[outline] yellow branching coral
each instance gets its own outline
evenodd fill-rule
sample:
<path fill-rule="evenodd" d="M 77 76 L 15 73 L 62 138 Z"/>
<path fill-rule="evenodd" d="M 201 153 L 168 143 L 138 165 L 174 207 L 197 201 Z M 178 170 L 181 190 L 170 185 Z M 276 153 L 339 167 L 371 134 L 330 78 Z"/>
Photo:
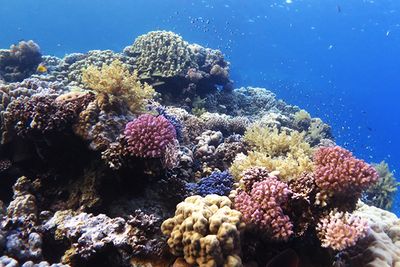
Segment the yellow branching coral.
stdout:
<path fill-rule="evenodd" d="M 127 104 L 132 112 L 139 112 L 143 111 L 147 102 L 154 97 L 155 91 L 151 86 L 146 83 L 140 83 L 137 72 L 135 71 L 131 74 L 126 66 L 124 66 L 121 61 L 115 60 L 109 65 L 104 64 L 100 70 L 94 66 L 90 66 L 82 71 L 82 80 L 85 86 L 99 93 L 104 93 L 123 101 Z"/>
<path fill-rule="evenodd" d="M 264 167 L 271 171 L 279 171 L 279 176 L 282 180 L 287 181 L 295 178 L 300 176 L 304 172 L 311 172 L 313 169 L 313 165 L 311 159 L 306 155 L 299 157 L 295 157 L 290 154 L 286 157 L 277 157 L 273 158 L 266 155 L 266 154 L 254 151 L 250 151 L 247 156 L 243 154 L 239 154 L 231 166 L 230 171 L 233 176 L 236 180 L 240 180 L 242 172 L 252 167 Z"/>
<path fill-rule="evenodd" d="M 244 139 L 256 150 L 263 153 L 271 157 L 286 156 L 292 154 L 295 158 L 299 157 L 303 155 L 312 155 L 312 149 L 308 143 L 304 141 L 305 134 L 294 131 L 290 132 L 290 134 L 286 133 L 285 131 L 279 132 L 277 128 L 261 127 L 258 125 L 254 125 L 245 131 Z"/>
<path fill-rule="evenodd" d="M 295 157 L 300 156 L 304 154 L 310 155 L 312 154 L 312 150 L 309 144 L 304 141 L 304 133 L 300 133 L 296 131 L 293 131 L 289 134 L 283 131 L 279 132 L 277 128 L 261 127 L 258 125 L 254 125 L 246 130 L 244 137 L 245 141 L 249 143 L 256 151 L 261 152 L 271 157 L 284 156 L 291 154 Z"/>
<path fill-rule="evenodd" d="M 270 171 L 279 171 L 280 173 L 279 177 L 284 180 L 288 181 L 297 177 L 304 172 L 309 172 L 313 170 L 313 166 L 311 158 L 313 151 L 309 144 L 304 141 L 304 133 L 300 133 L 296 131 L 290 132 L 292 133 L 280 132 L 275 128 L 262 127 L 258 125 L 254 125 L 246 131 L 244 138 L 252 146 L 254 151 L 250 151 L 247 156 L 243 155 L 239 155 L 235 160 L 230 169 L 231 173 L 238 181 L 242 172 L 248 168 L 257 166 L 266 168 Z"/>

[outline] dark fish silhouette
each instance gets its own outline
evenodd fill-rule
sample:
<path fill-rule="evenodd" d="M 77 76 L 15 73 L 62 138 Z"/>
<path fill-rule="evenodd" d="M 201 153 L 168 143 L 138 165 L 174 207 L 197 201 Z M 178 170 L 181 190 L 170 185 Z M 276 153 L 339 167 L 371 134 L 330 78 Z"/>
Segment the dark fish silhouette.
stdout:
<path fill-rule="evenodd" d="M 342 10 L 340 5 L 337 5 L 337 12 L 340 13 L 341 13 Z"/>
<path fill-rule="evenodd" d="M 266 267 L 299 267 L 299 258 L 297 254 L 294 250 L 290 249 L 285 250 L 274 257 L 267 263 Z"/>

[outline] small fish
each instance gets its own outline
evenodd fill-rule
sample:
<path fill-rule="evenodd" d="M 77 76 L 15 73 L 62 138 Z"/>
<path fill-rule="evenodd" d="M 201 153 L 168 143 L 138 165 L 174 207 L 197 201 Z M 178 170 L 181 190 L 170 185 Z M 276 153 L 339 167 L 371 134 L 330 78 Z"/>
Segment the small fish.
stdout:
<path fill-rule="evenodd" d="M 342 10 L 340 5 L 337 5 L 337 12 L 340 13 L 341 13 Z"/>
<path fill-rule="evenodd" d="M 43 64 L 41 64 L 43 63 L 39 64 L 36 71 L 40 73 L 44 73 L 48 71 L 47 67 Z"/>

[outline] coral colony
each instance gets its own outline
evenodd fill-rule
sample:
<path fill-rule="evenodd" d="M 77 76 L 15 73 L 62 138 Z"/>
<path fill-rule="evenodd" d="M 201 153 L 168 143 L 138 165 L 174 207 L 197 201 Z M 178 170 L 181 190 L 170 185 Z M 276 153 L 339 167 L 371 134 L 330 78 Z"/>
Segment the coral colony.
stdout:
<path fill-rule="evenodd" d="M 264 88 L 247 87 L 234 89 L 234 84 L 229 77 L 229 64 L 220 51 L 189 43 L 173 32 L 155 31 L 140 36 L 121 52 L 94 50 L 84 54 L 76 53 L 60 58 L 42 55 L 39 46 L 31 40 L 0 50 L 1 145 L 0 150 L 0 266 L 176 266 L 216 267 L 221 266 L 282 266 L 284 259 L 292 266 L 400 266 L 400 220 L 389 211 L 398 184 L 385 163 L 371 164 L 357 158 L 349 151 L 335 144 L 329 125 L 295 106 L 289 105 Z"/>

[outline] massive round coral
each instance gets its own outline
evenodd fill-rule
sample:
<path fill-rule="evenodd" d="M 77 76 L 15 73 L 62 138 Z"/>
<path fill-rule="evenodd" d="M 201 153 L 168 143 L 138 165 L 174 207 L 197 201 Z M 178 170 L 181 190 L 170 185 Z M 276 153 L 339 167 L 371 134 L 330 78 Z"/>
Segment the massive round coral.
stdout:
<path fill-rule="evenodd" d="M 163 156 L 166 147 L 176 139 L 176 131 L 173 125 L 163 116 L 154 116 L 149 114 L 145 114 L 132 121 L 127 123 L 124 132 L 124 137 L 127 142 L 127 150 L 134 156 L 146 158 L 159 158 Z"/>
<path fill-rule="evenodd" d="M 350 151 L 338 146 L 332 147 L 322 147 L 317 150 L 314 155 L 315 171 L 314 170 L 316 184 L 323 190 L 333 193 L 341 193 L 352 192 L 359 193 L 370 186 L 377 181 L 378 175 L 376 171 L 373 167 L 362 160 L 355 158 Z"/>
<path fill-rule="evenodd" d="M 191 266 L 207 267 L 212 266 L 234 266 L 238 267 L 242 266 L 241 260 L 240 234 L 245 226 L 242 219 L 241 213 L 231 208 L 232 204 L 228 197 L 215 195 L 208 195 L 204 198 L 197 195 L 187 198 L 176 206 L 175 216 L 164 221 L 160 227 L 164 235 L 168 236 L 167 242 L 169 246 L 171 253 L 176 256 L 183 256 L 187 263 Z"/>

